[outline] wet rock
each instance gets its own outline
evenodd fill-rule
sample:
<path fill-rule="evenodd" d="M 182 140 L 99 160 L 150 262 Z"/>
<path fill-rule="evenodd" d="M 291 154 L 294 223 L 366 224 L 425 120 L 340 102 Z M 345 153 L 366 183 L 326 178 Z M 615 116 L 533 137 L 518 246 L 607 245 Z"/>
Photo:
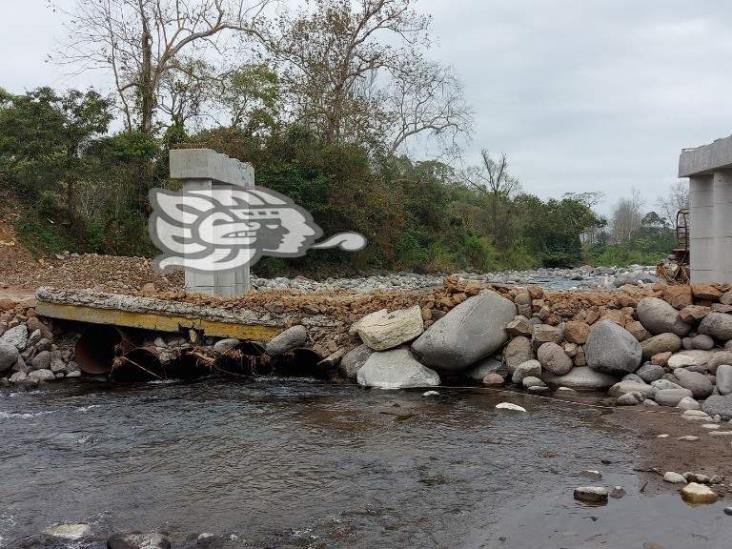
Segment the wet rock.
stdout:
<path fill-rule="evenodd" d="M 540 346 L 537 352 L 537 358 L 543 368 L 547 371 L 555 375 L 563 375 L 568 373 L 573 367 L 573 363 L 571 359 L 565 352 L 561 346 L 551 341 Z"/>
<path fill-rule="evenodd" d="M 2 344 L 0 347 L 0 372 L 4 372 L 10 369 L 17 363 L 19 356 L 18 350 L 15 346 L 6 344 Z"/>
<path fill-rule="evenodd" d="M 710 350 L 715 347 L 715 343 L 712 337 L 704 334 L 700 334 L 691 338 L 691 343 L 692 349 L 703 350 Z"/>
<path fill-rule="evenodd" d="M 277 356 L 286 353 L 304 345 L 307 340 L 307 331 L 305 327 L 301 325 L 296 325 L 285 330 L 269 341 L 266 346 L 266 352 L 271 356 Z"/>
<path fill-rule="evenodd" d="M 561 386 L 578 391 L 597 391 L 607 389 L 617 382 L 615 377 L 593 370 L 588 367 L 579 367 L 572 369 L 569 373 L 562 376 L 555 376 L 549 373 L 544 373 L 541 378 L 547 383 L 554 386 Z"/>
<path fill-rule="evenodd" d="M 529 360 L 519 365 L 514 371 L 512 375 L 512 382 L 515 384 L 520 384 L 524 377 L 531 376 L 536 377 L 540 377 L 542 373 L 541 363 L 536 360 Z"/>
<path fill-rule="evenodd" d="M 580 321 L 569 321 L 565 323 L 564 330 L 564 337 L 568 342 L 580 345 L 584 344 L 586 341 L 590 331 L 590 327 L 587 323 Z"/>
<path fill-rule="evenodd" d="M 715 503 L 718 498 L 717 494 L 712 489 L 705 485 L 693 482 L 691 482 L 682 488 L 681 493 L 682 498 L 688 503 L 697 504 L 708 504 Z"/>
<path fill-rule="evenodd" d="M 542 380 L 537 377 L 533 376 L 526 376 L 521 380 L 522 385 L 525 389 L 529 389 L 539 387 L 546 387 L 546 384 Z"/>
<path fill-rule="evenodd" d="M 732 393 L 732 365 L 724 364 L 718 366 L 716 372 L 716 385 L 718 392 L 722 395 L 726 395 Z"/>
<path fill-rule="evenodd" d="M 365 363 L 374 351 L 365 344 L 362 344 L 345 354 L 341 360 L 339 366 L 339 370 L 343 376 L 349 379 L 356 379 L 358 371 Z"/>
<path fill-rule="evenodd" d="M 648 297 L 640 300 L 637 305 L 636 312 L 638 319 L 647 331 L 654 335 L 671 332 L 679 336 L 684 336 L 689 333 L 692 327 L 680 320 L 678 311 L 672 306 L 662 299 L 652 297 Z"/>
<path fill-rule="evenodd" d="M 171 545 L 170 541 L 162 534 L 154 533 L 131 532 L 127 533 L 116 534 L 107 539 L 107 545 L 108 549 L 170 549 Z"/>
<path fill-rule="evenodd" d="M 629 332 L 611 321 L 603 320 L 593 325 L 585 347 L 588 366 L 593 369 L 600 372 L 619 375 L 636 372 L 641 362 L 642 352 L 640 344 Z"/>
<path fill-rule="evenodd" d="M 505 347 L 503 356 L 509 374 L 512 374 L 517 366 L 529 360 L 533 359 L 533 353 L 531 341 L 528 338 L 519 336 L 512 339 Z"/>
<path fill-rule="evenodd" d="M 602 479 L 602 475 L 600 471 L 594 470 L 584 470 L 579 473 L 579 475 L 584 477 L 594 481 Z"/>
<path fill-rule="evenodd" d="M 729 516 L 732 516 L 732 507 L 725 507 L 724 509 L 724 513 Z"/>
<path fill-rule="evenodd" d="M 488 386 L 497 386 L 504 385 L 505 381 L 504 377 L 499 374 L 495 373 L 489 373 L 482 379 L 482 384 Z"/>
<path fill-rule="evenodd" d="M 356 324 L 356 331 L 363 342 L 375 351 L 383 351 L 394 348 L 404 343 L 410 342 L 422 334 L 424 330 L 420 305 L 409 308 L 390 312 L 385 309 L 372 313 L 359 320 Z"/>
<path fill-rule="evenodd" d="M 700 323 L 698 331 L 702 334 L 706 334 L 711 336 L 718 340 L 725 341 L 732 339 L 732 315 L 724 313 L 715 312 L 711 312 Z"/>
<path fill-rule="evenodd" d="M 692 396 L 697 399 L 701 399 L 705 398 L 711 394 L 713 390 L 713 385 L 706 375 L 678 368 L 674 372 L 674 374 L 678 380 L 678 384 L 684 388 L 688 389 L 692 392 Z"/>
<path fill-rule="evenodd" d="M 534 326 L 532 337 L 532 344 L 534 349 L 540 348 L 543 344 L 552 342 L 558 344 L 562 342 L 564 337 L 562 329 L 546 324 L 539 324 Z"/>
<path fill-rule="evenodd" d="M 574 499 L 583 502 L 595 504 L 607 504 L 609 492 L 606 487 L 597 487 L 587 486 L 585 487 L 579 487 L 574 490 Z"/>
<path fill-rule="evenodd" d="M 711 416 L 719 415 L 722 418 L 726 420 L 732 418 L 732 394 L 725 395 L 712 395 L 705 400 L 702 405 L 702 410 L 707 414 Z"/>
<path fill-rule="evenodd" d="M 55 374 L 51 370 L 47 369 L 38 369 L 40 370 L 35 370 L 29 373 L 27 377 L 28 381 L 35 383 L 54 381 L 56 378 Z"/>
<path fill-rule="evenodd" d="M 50 541 L 54 540 L 69 541 L 77 541 L 82 539 L 90 534 L 91 528 L 88 524 L 80 523 L 61 523 L 50 527 L 43 531 L 42 538 L 48 539 Z"/>
<path fill-rule="evenodd" d="M 642 404 L 647 407 L 658 407 L 659 405 L 658 403 L 653 400 L 647 399 L 645 399 Z"/>
<path fill-rule="evenodd" d="M 663 367 L 658 365 L 650 364 L 644 364 L 636 371 L 636 375 L 638 375 L 645 383 L 650 383 L 661 378 L 665 371 Z"/>
<path fill-rule="evenodd" d="M 704 365 L 712 358 L 713 354 L 708 351 L 696 350 L 687 350 L 675 354 L 670 357 L 668 361 L 668 367 L 672 369 Z"/>
<path fill-rule="evenodd" d="M 219 354 L 224 354 L 230 351 L 240 344 L 239 340 L 235 338 L 228 338 L 217 341 L 213 346 L 213 351 Z"/>
<path fill-rule="evenodd" d="M 674 472 L 666 472 L 663 476 L 663 480 L 670 483 L 679 484 L 686 484 L 687 482 L 684 476 L 678 473 Z"/>
<path fill-rule="evenodd" d="M 671 333 L 664 333 L 649 338 L 640 343 L 643 354 L 643 358 L 648 359 L 657 354 L 668 352 L 675 353 L 681 348 L 681 338 L 675 334 Z"/>
<path fill-rule="evenodd" d="M 27 382 L 28 375 L 26 372 L 20 371 L 11 375 L 9 379 L 10 383 L 17 384 L 21 384 Z"/>
<path fill-rule="evenodd" d="M 427 387 L 440 385 L 440 377 L 436 372 L 424 366 L 418 362 L 407 348 L 402 348 L 372 353 L 357 373 L 357 380 L 359 385 L 384 389 L 395 389 Z"/>
<path fill-rule="evenodd" d="M 503 376 L 506 372 L 506 368 L 500 360 L 491 357 L 480 362 L 478 364 L 467 371 L 466 376 L 470 379 L 476 382 L 481 382 L 489 373 L 498 373 Z"/>
<path fill-rule="evenodd" d="M 19 351 L 23 351 L 26 347 L 28 336 L 28 330 L 25 324 L 20 324 L 5 331 L 0 338 L 0 346 L 7 345 L 13 346 Z"/>
<path fill-rule="evenodd" d="M 427 329 L 412 345 L 412 349 L 425 365 L 448 371 L 459 371 L 494 353 L 502 347 L 508 337 L 505 327 L 516 315 L 516 307 L 513 302 L 492 291 L 472 297 L 461 303 Z"/>
<path fill-rule="evenodd" d="M 613 486 L 610 490 L 609 495 L 610 497 L 615 499 L 619 499 L 625 496 L 627 494 L 622 486 Z"/>
<path fill-rule="evenodd" d="M 632 393 L 639 393 L 644 397 L 651 397 L 656 391 L 656 389 L 650 385 L 644 383 L 640 383 L 632 381 L 620 381 L 612 386 L 607 393 L 613 397 L 618 397 L 625 394 Z"/>
<path fill-rule="evenodd" d="M 705 412 L 698 410 L 687 410 L 682 414 L 682 418 L 689 421 L 706 421 L 712 419 Z"/>
<path fill-rule="evenodd" d="M 698 401 L 691 397 L 683 397 L 679 402 L 676 407 L 681 409 L 688 410 L 700 410 L 701 406 Z"/>
<path fill-rule="evenodd" d="M 68 371 L 69 372 L 65 375 L 66 379 L 75 378 L 80 378 L 82 374 L 80 370 L 76 369 L 78 370 L 74 370 Z"/>
<path fill-rule="evenodd" d="M 643 394 L 639 392 L 629 392 L 631 393 L 626 393 L 620 396 L 616 399 L 616 405 L 621 406 L 635 406 L 644 403 L 645 398 Z"/>
<path fill-rule="evenodd" d="M 503 402 L 496 405 L 495 408 L 498 409 L 521 412 L 526 412 L 526 409 L 518 405 L 512 403 L 504 402 Z"/>
<path fill-rule="evenodd" d="M 656 392 L 653 399 L 661 406 L 673 407 L 677 406 L 684 397 L 691 397 L 692 395 L 690 390 L 681 388 L 683 389 L 663 389 Z"/>

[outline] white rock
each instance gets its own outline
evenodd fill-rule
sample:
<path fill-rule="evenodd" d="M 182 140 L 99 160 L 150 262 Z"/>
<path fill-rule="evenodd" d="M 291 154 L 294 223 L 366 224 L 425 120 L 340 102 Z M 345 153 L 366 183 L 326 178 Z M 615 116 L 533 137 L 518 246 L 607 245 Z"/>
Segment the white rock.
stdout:
<path fill-rule="evenodd" d="M 720 428 L 720 425 L 712 423 L 710 424 L 702 424 L 701 427 L 705 429 L 712 430 L 716 430 Z"/>
<path fill-rule="evenodd" d="M 681 367 L 698 366 L 707 363 L 712 358 L 713 353 L 709 351 L 697 350 L 689 350 L 681 352 L 675 354 L 670 357 L 667 364 L 669 368 L 674 369 Z"/>
<path fill-rule="evenodd" d="M 358 371 L 357 380 L 360 385 L 384 389 L 394 389 L 428 387 L 440 385 L 440 378 L 437 373 L 419 363 L 406 348 L 372 353 L 365 363 Z"/>
<path fill-rule="evenodd" d="M 698 441 L 699 437 L 698 436 L 690 435 L 686 435 L 684 436 L 679 437 L 676 439 L 680 441 L 691 442 Z"/>
<path fill-rule="evenodd" d="M 440 393 L 436 391 L 425 391 L 422 396 L 424 397 L 428 397 L 439 396 Z"/>
<path fill-rule="evenodd" d="M 670 483 L 681 484 L 686 484 L 686 480 L 683 475 L 675 472 L 666 472 L 663 477 L 663 480 Z"/>
<path fill-rule="evenodd" d="M 90 533 L 91 529 L 88 524 L 78 523 L 63 523 L 61 524 L 57 524 L 46 529 L 43 533 L 45 535 L 52 538 L 69 541 L 74 541 L 82 539 Z"/>
<path fill-rule="evenodd" d="M 1 337 L 0 335 L 0 345 L 12 345 L 19 351 L 23 351 L 26 346 L 28 338 L 28 330 L 25 324 L 21 324 L 5 331 Z"/>
<path fill-rule="evenodd" d="M 718 495 L 707 486 L 699 483 L 691 482 L 685 486 L 681 491 L 682 498 L 689 503 L 698 504 L 707 504 L 716 502 Z"/>
<path fill-rule="evenodd" d="M 355 330 L 363 342 L 375 351 L 383 351 L 397 347 L 416 338 L 424 332 L 420 305 L 416 305 L 411 308 L 389 312 L 385 309 L 372 313 L 360 319 L 354 326 Z"/>
<path fill-rule="evenodd" d="M 590 503 L 601 504 L 607 503 L 609 493 L 606 487 L 596 487 L 588 486 L 586 487 L 579 487 L 574 490 L 574 498 L 579 501 Z"/>
<path fill-rule="evenodd" d="M 498 404 L 494 407 L 497 409 L 503 409 L 522 412 L 526 412 L 526 409 L 518 405 L 511 403 L 505 402 L 503 402 Z"/>

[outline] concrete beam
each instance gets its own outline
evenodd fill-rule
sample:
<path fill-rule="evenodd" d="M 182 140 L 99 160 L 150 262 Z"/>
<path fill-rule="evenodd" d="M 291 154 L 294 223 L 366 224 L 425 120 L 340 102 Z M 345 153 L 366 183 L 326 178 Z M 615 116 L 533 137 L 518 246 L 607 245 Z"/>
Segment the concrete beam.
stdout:
<path fill-rule="evenodd" d="M 254 169 L 251 164 L 245 163 L 209 149 L 171 149 L 170 154 L 170 178 L 190 181 L 201 180 L 246 187 L 254 186 Z"/>
<path fill-rule="evenodd" d="M 683 149 L 679 161 L 679 177 L 691 177 L 701 175 L 707 175 L 720 170 L 732 169 L 732 136 L 724 138 L 716 139 L 713 143 L 694 148 Z"/>

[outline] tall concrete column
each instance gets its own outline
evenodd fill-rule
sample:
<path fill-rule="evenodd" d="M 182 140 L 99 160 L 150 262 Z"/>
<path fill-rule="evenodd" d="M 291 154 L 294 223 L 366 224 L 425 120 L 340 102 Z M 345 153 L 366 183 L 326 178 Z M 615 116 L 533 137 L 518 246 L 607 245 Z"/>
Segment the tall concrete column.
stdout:
<path fill-rule="evenodd" d="M 690 252 L 691 282 L 732 282 L 732 136 L 716 140 L 711 144 L 682 151 L 679 163 L 679 177 L 689 177 Z"/>
<path fill-rule="evenodd" d="M 251 164 L 241 162 L 209 149 L 178 149 L 170 151 L 170 177 L 183 180 L 183 188 L 188 190 L 235 186 L 243 188 L 254 188 L 254 170 Z M 243 295 L 251 289 L 249 265 L 235 271 L 207 273 L 185 269 L 185 287 L 188 292 L 223 297 L 237 297 Z"/>

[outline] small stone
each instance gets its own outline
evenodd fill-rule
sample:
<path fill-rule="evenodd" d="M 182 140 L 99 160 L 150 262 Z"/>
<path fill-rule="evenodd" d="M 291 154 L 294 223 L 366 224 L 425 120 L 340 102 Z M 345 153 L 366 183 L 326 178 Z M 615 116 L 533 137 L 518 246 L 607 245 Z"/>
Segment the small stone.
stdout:
<path fill-rule="evenodd" d="M 489 373 L 482 379 L 482 384 L 488 386 L 494 386 L 503 385 L 505 382 L 504 378 L 500 374 L 494 373 Z"/>
<path fill-rule="evenodd" d="M 439 392 L 435 391 L 425 391 L 422 396 L 425 397 L 430 397 L 439 396 Z"/>
<path fill-rule="evenodd" d="M 609 492 L 606 487 L 597 487 L 587 486 L 585 487 L 579 487 L 574 490 L 574 499 L 587 503 L 598 504 L 607 504 Z"/>
<path fill-rule="evenodd" d="M 711 436 L 719 436 L 721 437 L 732 436 L 732 431 L 724 431 L 718 430 L 716 431 L 712 431 L 708 433 Z"/>
<path fill-rule="evenodd" d="M 632 393 L 627 393 L 620 396 L 616 399 L 616 405 L 621 406 L 635 406 L 644 403 L 645 399 L 644 395 L 638 392 L 630 392 Z"/>
<path fill-rule="evenodd" d="M 682 488 L 681 493 L 682 498 L 688 503 L 695 504 L 708 504 L 716 502 L 718 496 L 712 489 L 705 485 L 693 482 L 691 482 Z"/>
<path fill-rule="evenodd" d="M 709 423 L 707 424 L 702 424 L 701 427 L 705 429 L 712 430 L 716 430 L 720 428 L 720 426 L 719 424 Z"/>
<path fill-rule="evenodd" d="M 642 379 L 645 383 L 650 383 L 659 379 L 664 375 L 664 369 L 661 365 L 647 363 L 642 366 L 637 370 L 636 375 Z"/>
<path fill-rule="evenodd" d="M 686 396 L 680 400 L 676 407 L 681 409 L 690 410 L 699 410 L 701 406 L 698 401 L 697 401 L 692 397 Z"/>
<path fill-rule="evenodd" d="M 686 484 L 687 482 L 683 475 L 675 472 L 666 472 L 663 477 L 663 480 L 670 483 L 681 484 Z"/>
<path fill-rule="evenodd" d="M 541 364 L 536 360 L 529 360 L 517 366 L 512 375 L 512 383 L 519 384 L 522 382 L 523 378 L 529 376 L 540 377 L 542 372 Z"/>
<path fill-rule="evenodd" d="M 503 402 L 498 404 L 494 407 L 497 409 L 502 409 L 521 412 L 526 412 L 526 409 L 518 405 L 511 403 L 505 402 Z"/>
<path fill-rule="evenodd" d="M 686 435 L 677 438 L 678 441 L 693 442 L 698 441 L 699 437 L 698 436 L 690 435 Z"/>
<path fill-rule="evenodd" d="M 614 486 L 610 488 L 609 496 L 612 498 L 619 499 L 625 496 L 627 494 L 622 486 Z"/>
<path fill-rule="evenodd" d="M 724 513 L 729 516 L 732 516 L 732 507 L 727 507 L 724 509 Z"/>
<path fill-rule="evenodd" d="M 670 434 L 664 433 L 656 436 L 656 438 L 668 438 Z"/>
<path fill-rule="evenodd" d="M 588 478 L 592 480 L 600 480 L 602 479 L 602 475 L 599 471 L 595 470 L 585 470 L 581 472 L 580 471 L 580 475 L 584 477 Z"/>

